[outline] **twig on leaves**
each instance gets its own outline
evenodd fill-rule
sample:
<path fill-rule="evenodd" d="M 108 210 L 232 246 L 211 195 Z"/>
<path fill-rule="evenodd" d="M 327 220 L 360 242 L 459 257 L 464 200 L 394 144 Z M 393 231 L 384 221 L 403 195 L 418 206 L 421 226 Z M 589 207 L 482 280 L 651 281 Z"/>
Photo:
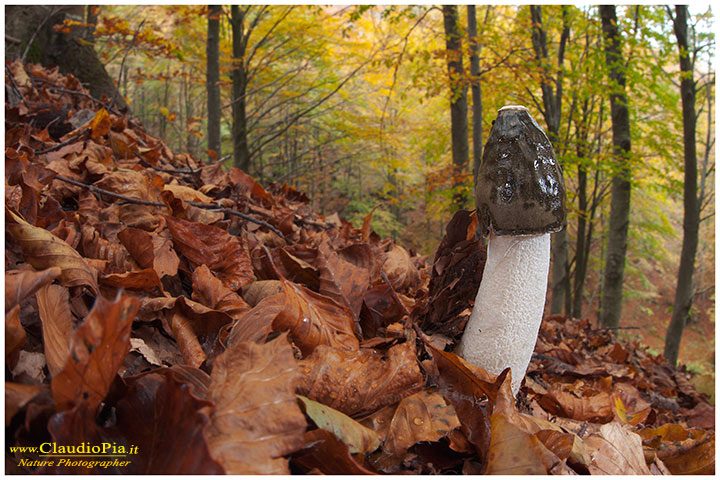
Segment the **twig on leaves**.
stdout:
<path fill-rule="evenodd" d="M 139 199 L 118 194 L 95 186 L 82 183 L 57 174 L 54 178 L 63 182 L 83 188 L 101 196 L 105 196 L 123 201 L 127 203 L 158 207 L 168 207 L 165 203 Z M 190 201 L 186 201 L 187 204 L 207 210 L 222 212 L 231 215 L 237 216 L 249 222 L 268 228 L 282 238 L 285 236 L 274 226 L 264 221 L 255 218 L 251 216 L 216 204 Z"/>
<path fill-rule="evenodd" d="M 65 141 L 48 148 L 44 150 L 35 150 L 34 152 L 36 155 L 49 153 L 60 149 L 66 146 L 75 142 L 89 131 L 90 131 L 90 127 L 87 127 L 74 136 Z"/>

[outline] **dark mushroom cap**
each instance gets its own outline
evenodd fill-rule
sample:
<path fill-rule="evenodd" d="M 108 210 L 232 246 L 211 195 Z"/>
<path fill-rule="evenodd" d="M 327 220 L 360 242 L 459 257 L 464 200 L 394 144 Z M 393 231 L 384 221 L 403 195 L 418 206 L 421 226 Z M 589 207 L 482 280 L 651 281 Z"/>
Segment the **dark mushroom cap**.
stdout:
<path fill-rule="evenodd" d="M 527 108 L 520 106 L 505 106 L 499 110 L 486 144 L 475 187 L 476 205 L 483 235 L 491 229 L 496 235 L 532 235 L 562 230 L 566 213 L 566 195 L 562 171 L 548 137 L 531 116 Z"/>

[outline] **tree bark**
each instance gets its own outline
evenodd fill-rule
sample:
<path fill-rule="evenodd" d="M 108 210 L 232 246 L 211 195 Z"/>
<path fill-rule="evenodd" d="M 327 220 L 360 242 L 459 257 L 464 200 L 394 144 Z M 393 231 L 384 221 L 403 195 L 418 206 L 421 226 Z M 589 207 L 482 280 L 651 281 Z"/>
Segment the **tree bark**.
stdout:
<path fill-rule="evenodd" d="M 622 297 L 631 194 L 631 172 L 628 158 L 631 148 L 630 128 L 628 103 L 625 91 L 626 82 L 622 52 L 622 43 L 617 24 L 616 10 L 614 5 L 601 5 L 599 8 L 601 17 L 610 88 L 610 96 L 613 148 L 616 164 L 616 171 L 611 182 L 611 205 L 608 229 L 607 250 L 603 284 L 602 309 L 600 313 L 600 324 L 605 327 L 618 327 L 622 308 Z"/>
<path fill-rule="evenodd" d="M 680 88 L 682 105 L 684 152 L 684 180 L 683 201 L 684 205 L 683 228 L 683 238 L 673 314 L 666 335 L 664 356 L 673 366 L 677 362 L 683 330 L 690 313 L 693 297 L 693 279 L 699 232 L 699 203 L 698 199 L 696 141 L 695 85 L 693 73 L 693 65 L 688 37 L 688 6 L 677 5 L 673 25 L 678 47 L 681 76 Z"/>
<path fill-rule="evenodd" d="M 467 200 L 467 196 L 463 188 L 464 183 L 463 179 L 469 156 L 467 106 L 467 87 L 462 59 L 462 39 L 459 28 L 459 18 L 457 6 L 451 5 L 444 5 L 442 9 L 443 13 L 447 55 L 447 65 L 450 84 L 451 136 L 452 148 L 453 172 L 452 188 L 454 192 L 452 208 L 453 212 L 463 208 Z"/>
<path fill-rule="evenodd" d="M 232 25 L 232 42 L 234 67 L 232 71 L 232 79 L 233 93 L 232 102 L 233 130 L 233 150 L 234 166 L 248 173 L 251 167 L 247 136 L 246 98 L 247 84 L 247 75 L 245 62 L 246 44 L 244 21 L 244 13 L 238 5 L 231 5 Z"/>
<path fill-rule="evenodd" d="M 207 64 L 206 73 L 206 78 L 208 109 L 208 149 L 216 152 L 217 158 L 221 158 L 221 120 L 219 58 L 220 28 L 220 17 L 222 10 L 222 5 L 209 5 L 206 51 Z"/>
<path fill-rule="evenodd" d="M 543 107 L 542 112 L 548 128 L 548 136 L 556 152 L 560 153 L 559 132 L 562 115 L 563 83 L 563 74 L 564 52 L 569 36 L 569 26 L 567 22 L 567 7 L 562 6 L 563 27 L 560 38 L 557 56 L 557 70 L 552 82 L 547 44 L 547 31 L 543 28 L 542 17 L 542 7 L 538 5 L 530 6 L 532 25 L 531 34 L 532 42 L 538 64 L 546 70 L 540 84 L 542 93 Z M 562 313 L 563 307 L 568 314 L 571 298 L 568 253 L 569 240 L 565 226 L 561 231 L 552 234 L 551 294 L 550 313 L 555 314 Z"/>
<path fill-rule="evenodd" d="M 20 50 L 8 48 L 6 41 L 6 60 L 13 60 L 16 53 L 19 58 L 30 42 L 31 46 L 25 62 L 36 62 L 48 66 L 58 66 L 61 73 L 73 75 L 86 85 L 91 95 L 99 99 L 105 94 L 108 101 L 113 98 L 118 109 L 124 112 L 128 110 L 126 102 L 117 92 L 117 88 L 91 45 L 81 40 L 86 32 L 87 28 L 74 28 L 68 33 L 53 30 L 53 27 L 68 18 L 82 22 L 86 19 L 83 5 L 66 6 L 8 5 L 5 9 L 5 18 L 6 34 L 21 40 Z"/>
<path fill-rule="evenodd" d="M 472 104 L 472 115 L 473 177 L 474 185 L 477 185 L 477 174 L 482 158 L 483 145 L 482 134 L 483 113 L 482 100 L 481 77 L 479 58 L 479 50 L 476 9 L 474 5 L 467 5 L 468 31 L 471 56 L 470 57 L 471 88 Z"/>

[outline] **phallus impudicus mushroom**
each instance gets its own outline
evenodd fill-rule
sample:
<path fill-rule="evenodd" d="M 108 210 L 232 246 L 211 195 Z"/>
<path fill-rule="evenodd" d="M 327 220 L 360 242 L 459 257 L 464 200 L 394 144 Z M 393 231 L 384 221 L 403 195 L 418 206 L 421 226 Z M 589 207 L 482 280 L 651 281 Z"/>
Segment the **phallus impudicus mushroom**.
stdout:
<path fill-rule="evenodd" d="M 550 258 L 550 234 L 563 228 L 566 211 L 566 197 L 562 171 L 546 134 L 524 106 L 505 106 L 499 110 L 491 130 L 478 173 L 475 190 L 479 227 L 488 238 L 486 263 L 472 312 L 456 351 L 465 360 L 495 375 L 511 366 L 513 395 L 517 394 L 533 352 L 543 315 Z"/>

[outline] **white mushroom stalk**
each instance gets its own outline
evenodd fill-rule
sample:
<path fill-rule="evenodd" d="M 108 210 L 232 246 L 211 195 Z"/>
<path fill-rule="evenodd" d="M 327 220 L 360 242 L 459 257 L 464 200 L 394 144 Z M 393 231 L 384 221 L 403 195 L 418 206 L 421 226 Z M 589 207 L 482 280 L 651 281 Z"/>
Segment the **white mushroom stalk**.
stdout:
<path fill-rule="evenodd" d="M 487 259 L 473 310 L 456 352 L 467 361 L 493 374 L 500 374 L 506 367 L 511 367 L 513 395 L 518 392 L 534 349 L 542 319 L 546 294 L 550 255 L 551 233 L 562 228 L 565 215 L 565 192 L 562 174 L 547 136 L 532 118 L 524 106 L 506 106 L 501 109 L 491 131 L 477 178 L 476 201 L 478 216 L 483 233 L 488 235 Z"/>

